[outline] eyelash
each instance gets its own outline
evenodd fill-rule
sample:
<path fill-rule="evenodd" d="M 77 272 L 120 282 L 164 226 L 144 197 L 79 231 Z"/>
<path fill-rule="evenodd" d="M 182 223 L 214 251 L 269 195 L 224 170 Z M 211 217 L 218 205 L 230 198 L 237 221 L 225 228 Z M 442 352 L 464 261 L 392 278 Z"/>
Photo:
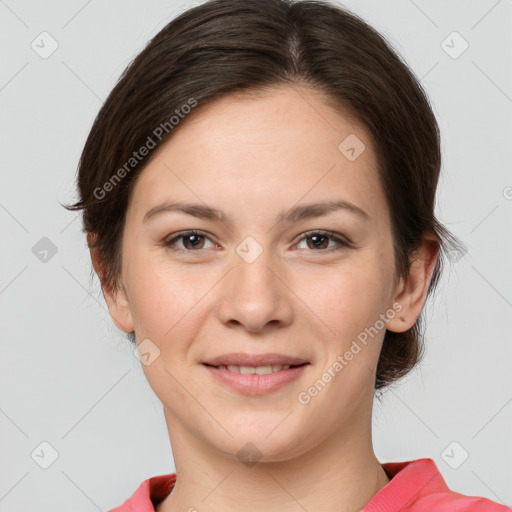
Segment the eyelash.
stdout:
<path fill-rule="evenodd" d="M 305 232 L 302 237 L 296 242 L 298 243 L 315 235 L 318 235 L 327 237 L 339 244 L 337 248 L 313 250 L 310 251 L 327 253 L 337 251 L 351 246 L 351 243 L 336 235 L 338 234 L 328 231 L 320 230 Z M 172 251 L 189 253 L 200 253 L 203 249 L 193 250 L 183 249 L 175 247 L 174 244 L 177 240 L 184 238 L 191 235 L 198 235 L 209 239 L 207 234 L 199 230 L 190 230 L 172 235 L 172 238 L 164 240 L 163 244 L 168 250 Z"/>

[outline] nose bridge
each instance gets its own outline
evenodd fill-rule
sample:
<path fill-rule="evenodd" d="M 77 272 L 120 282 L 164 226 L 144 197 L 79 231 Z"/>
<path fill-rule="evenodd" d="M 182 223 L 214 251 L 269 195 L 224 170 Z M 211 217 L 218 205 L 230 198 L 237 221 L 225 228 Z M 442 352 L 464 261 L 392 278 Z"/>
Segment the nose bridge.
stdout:
<path fill-rule="evenodd" d="M 275 286 L 274 279 L 274 275 L 269 268 L 272 268 L 272 256 L 270 250 L 261 250 L 261 254 L 255 254 L 255 249 L 249 246 L 247 251 L 247 244 L 241 246 L 237 249 L 238 257 L 236 263 L 236 272 L 235 282 L 237 289 L 244 292 L 246 288 L 251 289 L 258 293 L 262 291 L 269 290 Z"/>
<path fill-rule="evenodd" d="M 272 254 L 270 248 L 264 248 L 254 237 L 248 236 L 236 248 L 237 257 L 235 261 L 236 268 L 232 277 L 235 292 L 239 300 L 249 301 L 254 300 L 254 301 L 269 300 L 273 298 L 276 291 L 275 275 L 270 270 L 273 264 Z"/>

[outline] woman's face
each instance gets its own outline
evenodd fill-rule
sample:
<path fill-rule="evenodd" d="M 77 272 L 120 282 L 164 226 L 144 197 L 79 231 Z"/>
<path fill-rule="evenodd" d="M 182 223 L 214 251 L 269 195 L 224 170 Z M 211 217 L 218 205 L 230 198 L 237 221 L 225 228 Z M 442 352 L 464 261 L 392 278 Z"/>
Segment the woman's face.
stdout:
<path fill-rule="evenodd" d="M 127 332 L 135 330 L 146 377 L 162 403 L 170 430 L 233 456 L 250 441 L 264 460 L 284 460 L 302 453 L 339 434 L 348 438 L 369 430 L 376 368 L 387 321 L 398 322 L 394 276 L 394 263 L 389 212 L 377 176 L 375 153 L 367 132 L 328 107 L 318 92 L 281 86 L 254 98 L 229 96 L 190 114 L 169 141 L 157 151 L 136 182 L 128 209 L 123 240 L 122 282 L 124 289 L 109 306 L 116 324 Z M 266 376 L 269 367 L 257 370 L 263 374 L 248 375 L 204 364 L 233 353 L 242 358 L 263 354 L 262 366 L 268 366 L 270 353 L 307 362 L 298 369 L 283 369 Z M 179 202 L 189 213 L 176 209 L 152 209 Z M 352 204 L 353 208 L 319 206 L 342 202 Z"/>

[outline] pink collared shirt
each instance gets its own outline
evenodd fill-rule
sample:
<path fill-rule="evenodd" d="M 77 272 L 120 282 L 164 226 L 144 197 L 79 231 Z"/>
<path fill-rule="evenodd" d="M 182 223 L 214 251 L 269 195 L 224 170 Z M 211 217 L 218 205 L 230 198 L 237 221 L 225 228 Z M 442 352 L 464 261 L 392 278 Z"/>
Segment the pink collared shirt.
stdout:
<path fill-rule="evenodd" d="M 390 482 L 377 493 L 360 512 L 512 512 L 512 508 L 482 497 L 464 495 L 450 490 L 445 482 L 434 461 L 428 457 L 410 461 L 385 463 L 381 464 L 391 478 Z M 143 481 L 134 494 L 118 507 L 107 512 L 154 512 L 156 504 L 163 500 L 171 491 L 176 481 L 176 473 L 156 476 Z"/>

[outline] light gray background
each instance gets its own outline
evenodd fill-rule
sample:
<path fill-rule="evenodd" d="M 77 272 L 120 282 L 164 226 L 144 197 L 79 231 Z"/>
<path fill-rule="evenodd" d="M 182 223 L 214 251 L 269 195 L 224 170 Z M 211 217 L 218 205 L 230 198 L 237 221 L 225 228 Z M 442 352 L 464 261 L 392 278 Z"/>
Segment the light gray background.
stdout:
<path fill-rule="evenodd" d="M 149 387 L 127 341 L 110 321 L 97 281 L 89 282 L 90 260 L 78 215 L 65 210 L 58 203 L 75 199 L 73 183 L 80 153 L 95 115 L 124 68 L 145 43 L 175 15 L 196 3 L 158 0 L 145 1 L 57 0 L 42 2 L 9 0 L 0 3 L 0 127 L 1 159 L 0 226 L 2 238 L 0 289 L 1 354 L 0 361 L 0 512 L 70 510 L 88 512 L 111 509 L 131 495 L 144 478 L 175 471 L 161 406 Z M 512 353 L 510 327 L 512 316 L 512 173 L 511 168 L 512 72 L 511 57 L 512 1 L 355 0 L 343 2 L 393 41 L 429 92 L 442 130 L 444 163 L 436 214 L 469 246 L 466 255 L 447 267 L 434 303 L 427 305 L 427 353 L 423 364 L 375 405 L 374 438 L 376 454 L 381 462 L 433 457 L 450 487 L 463 494 L 483 496 L 512 505 L 512 390 L 510 376 Z M 60 46 L 45 60 L 30 47 L 43 30 L 49 32 Z M 470 45 L 459 58 L 452 58 L 441 45 L 456 30 Z M 42 237 L 48 237 L 58 250 L 45 264 L 31 250 Z M 46 470 L 37 465 L 52 455 L 44 440 L 58 452 L 58 459 Z M 470 457 L 455 470 L 452 466 L 466 450 Z M 457 52 L 462 41 L 446 42 Z"/>

